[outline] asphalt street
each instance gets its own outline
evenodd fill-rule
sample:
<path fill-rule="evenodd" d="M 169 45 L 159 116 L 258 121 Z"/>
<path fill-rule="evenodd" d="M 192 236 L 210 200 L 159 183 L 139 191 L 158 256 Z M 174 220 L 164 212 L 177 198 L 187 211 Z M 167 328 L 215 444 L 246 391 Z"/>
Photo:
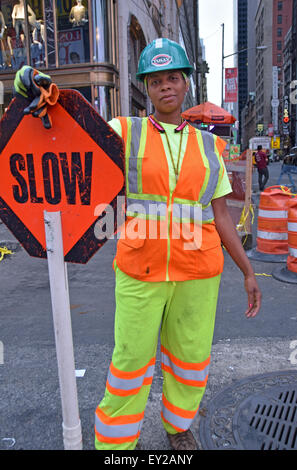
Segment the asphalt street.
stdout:
<path fill-rule="evenodd" d="M 15 254 L 5 257 L 0 263 L 0 289 L 1 295 L 0 318 L 0 338 L 3 354 L 0 363 L 0 449 L 51 450 L 63 449 L 61 405 L 47 262 L 29 256 L 17 243 L 14 237 L 4 225 L 0 222 L 0 246 L 10 246 Z M 208 387 L 201 405 L 201 409 L 207 409 L 207 405 L 214 395 L 225 387 L 250 376 L 281 370 L 297 370 L 297 365 L 292 359 L 292 342 L 297 340 L 297 285 L 279 282 L 270 276 L 276 264 L 252 261 L 263 295 L 263 305 L 260 314 L 254 319 L 246 319 L 244 314 L 247 304 L 242 275 L 225 252 L 225 269 L 223 274 L 218 304 L 210 373 Z M 78 399 L 83 436 L 83 449 L 94 449 L 93 425 L 95 409 L 104 392 L 106 376 L 113 347 L 114 293 L 114 277 L 112 263 L 116 248 L 116 240 L 111 240 L 85 265 L 68 265 L 68 270 L 75 362 L 76 369 L 85 371 L 83 376 L 77 378 Z M 156 450 L 169 450 L 166 434 L 160 421 L 160 407 L 162 392 L 162 376 L 158 354 L 155 376 L 146 410 L 140 441 L 143 449 Z M 281 163 L 273 163 L 269 166 L 270 174 L 269 186 L 275 184 L 280 171 Z M 204 415 L 198 413 L 192 427 L 199 444 L 199 424 Z M 257 192 L 257 174 L 253 173 L 253 201 L 257 208 L 259 200 Z M 255 247 L 256 221 L 255 219 L 253 243 Z"/>

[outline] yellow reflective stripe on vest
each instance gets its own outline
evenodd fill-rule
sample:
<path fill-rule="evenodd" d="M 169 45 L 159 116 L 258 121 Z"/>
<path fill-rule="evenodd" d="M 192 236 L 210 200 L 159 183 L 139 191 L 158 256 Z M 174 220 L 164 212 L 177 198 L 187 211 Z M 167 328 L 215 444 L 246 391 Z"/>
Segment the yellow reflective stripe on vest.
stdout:
<path fill-rule="evenodd" d="M 133 198 L 127 198 L 127 206 L 126 215 L 130 217 L 137 217 L 148 220 L 166 220 L 167 205 L 167 201 L 163 199 L 163 201 L 137 197 L 135 193 Z M 173 221 L 183 223 L 188 222 L 192 222 L 197 224 L 202 223 L 209 223 L 214 220 L 212 206 L 210 205 L 204 209 L 199 203 L 195 202 L 191 204 L 183 204 L 174 202 L 172 205 L 172 213 Z"/>
<path fill-rule="evenodd" d="M 127 194 L 134 193 L 142 194 L 142 158 L 144 153 L 147 135 L 147 125 L 148 121 L 147 119 L 130 117 L 126 119 L 128 124 L 127 131 L 128 135 L 127 136 L 128 145 L 126 145 L 126 154 L 127 186 Z"/>

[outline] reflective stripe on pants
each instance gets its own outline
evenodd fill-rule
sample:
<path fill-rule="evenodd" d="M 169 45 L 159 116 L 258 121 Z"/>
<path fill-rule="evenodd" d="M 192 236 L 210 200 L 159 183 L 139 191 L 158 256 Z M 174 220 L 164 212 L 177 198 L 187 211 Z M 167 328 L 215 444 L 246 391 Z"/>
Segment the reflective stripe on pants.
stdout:
<path fill-rule="evenodd" d="M 209 279 L 195 280 L 179 282 L 144 282 L 131 278 L 116 267 L 116 304 L 115 327 L 115 346 L 108 374 L 105 393 L 96 411 L 95 422 L 95 447 L 100 450 L 133 450 L 139 437 L 146 405 L 153 377 L 159 330 L 161 324 L 161 346 L 163 382 L 163 395 L 160 411 L 164 428 L 170 433 L 176 433 L 189 428 L 197 412 L 207 382 L 218 292 L 220 281 L 220 276 Z"/>

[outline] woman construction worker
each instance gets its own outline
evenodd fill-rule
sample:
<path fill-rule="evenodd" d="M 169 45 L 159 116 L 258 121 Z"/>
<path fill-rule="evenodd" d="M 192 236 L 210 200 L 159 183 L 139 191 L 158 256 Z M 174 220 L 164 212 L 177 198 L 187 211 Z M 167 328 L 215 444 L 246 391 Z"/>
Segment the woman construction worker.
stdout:
<path fill-rule="evenodd" d="M 116 283 L 115 344 L 107 379 L 105 393 L 95 412 L 95 447 L 100 450 L 132 450 L 137 446 L 154 371 L 159 332 L 161 343 L 161 365 L 164 378 L 161 411 L 161 418 L 172 448 L 176 450 L 196 450 L 197 446 L 190 427 L 196 415 L 207 383 L 218 293 L 224 260 L 221 242 L 243 273 L 248 302 L 245 314 L 247 318 L 255 317 L 260 308 L 261 296 L 253 271 L 227 209 L 224 196 L 232 191 L 222 158 L 225 142 L 212 134 L 194 128 L 181 118 L 181 107 L 189 87 L 188 78 L 193 70 L 182 47 L 173 41 L 161 38 L 155 40 L 144 49 L 140 57 L 137 78 L 145 83 L 148 95 L 154 107 L 154 113 L 146 118 L 118 117 L 109 123 L 124 140 L 125 154 L 127 209 L 125 225 L 118 243 L 114 264 Z M 16 77 L 15 90 L 24 91 L 21 69 Z"/>

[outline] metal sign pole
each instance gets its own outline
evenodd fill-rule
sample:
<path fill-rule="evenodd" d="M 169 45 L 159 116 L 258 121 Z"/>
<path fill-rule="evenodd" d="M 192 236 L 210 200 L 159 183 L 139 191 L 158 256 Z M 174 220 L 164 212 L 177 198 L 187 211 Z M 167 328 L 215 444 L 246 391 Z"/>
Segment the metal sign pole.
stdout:
<path fill-rule="evenodd" d="M 73 343 L 67 271 L 67 266 L 64 259 L 61 217 L 61 212 L 50 212 L 44 211 L 44 217 L 48 264 L 52 307 L 55 337 L 61 398 L 63 422 L 62 422 L 64 446 L 64 450 L 82 450 L 82 438 L 81 425 L 79 414 L 75 370 Z"/>

